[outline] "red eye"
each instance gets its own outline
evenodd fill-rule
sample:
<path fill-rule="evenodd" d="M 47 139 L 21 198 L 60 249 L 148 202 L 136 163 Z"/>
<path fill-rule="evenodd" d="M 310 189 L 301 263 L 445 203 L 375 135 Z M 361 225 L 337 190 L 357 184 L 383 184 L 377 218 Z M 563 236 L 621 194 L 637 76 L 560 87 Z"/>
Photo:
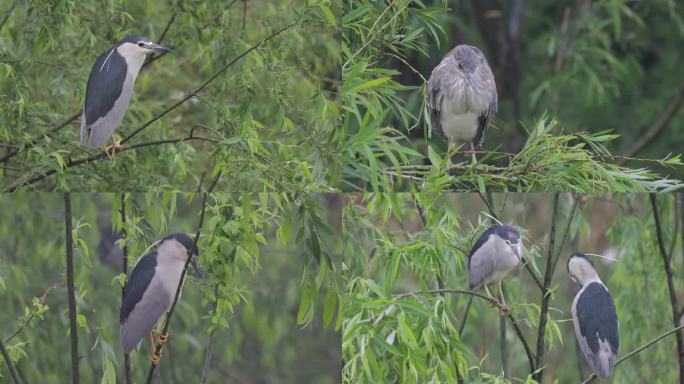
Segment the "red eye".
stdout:
<path fill-rule="evenodd" d="M 140 42 L 137 44 L 139 47 L 143 47 L 145 45 L 141 42 Z"/>

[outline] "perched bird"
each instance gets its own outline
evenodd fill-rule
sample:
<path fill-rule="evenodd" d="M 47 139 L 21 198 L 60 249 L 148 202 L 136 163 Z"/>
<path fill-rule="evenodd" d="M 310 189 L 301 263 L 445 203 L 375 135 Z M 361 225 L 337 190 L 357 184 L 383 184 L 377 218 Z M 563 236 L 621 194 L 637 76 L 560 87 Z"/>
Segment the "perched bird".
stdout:
<path fill-rule="evenodd" d="M 432 72 L 428 81 L 428 106 L 432 127 L 439 133 L 446 137 L 449 143 L 449 156 L 451 156 L 452 144 L 459 142 L 469 143 L 472 153 L 473 164 L 476 162 L 474 148 L 483 144 L 486 131 L 492 118 L 497 110 L 497 92 L 494 76 L 483 53 L 476 47 L 468 45 L 458 45 L 444 56 L 440 63 Z"/>
<path fill-rule="evenodd" d="M 82 144 L 95 148 L 104 146 L 106 142 L 112 135 L 123 119 L 129 103 L 134 83 L 148 53 L 155 52 L 170 52 L 171 49 L 152 43 L 147 37 L 139 36 L 131 36 L 121 41 L 98 57 L 90 73 L 83 110 L 80 135 Z M 110 159 L 121 146 L 114 138 L 111 155 L 108 148 L 103 148 Z"/>
<path fill-rule="evenodd" d="M 493 302 L 497 301 L 489 291 L 488 284 L 498 283 L 500 296 L 499 305 L 503 312 L 507 312 L 501 282 L 505 276 L 519 266 L 522 261 L 522 243 L 519 231 L 511 226 L 498 224 L 490 227 L 479 237 L 472 249 L 468 258 L 469 284 L 471 289 L 477 290 L 484 286 L 487 295 Z"/>
<path fill-rule="evenodd" d="M 580 288 L 572 303 L 572 314 L 575 332 L 580 347 L 589 365 L 597 376 L 604 378 L 611 377 L 619 347 L 619 326 L 615 306 L 609 292 L 597 274 L 591 261 L 583 253 L 575 253 L 568 259 L 568 271 L 570 278 L 579 284 Z"/>
<path fill-rule="evenodd" d="M 156 250 L 142 257 L 135 266 L 124 288 L 123 299 L 120 314 L 120 344 L 125 353 L 131 352 L 148 332 L 152 346 L 152 361 L 157 365 L 160 357 L 155 347 L 154 335 L 158 337 L 160 343 L 164 344 L 168 335 L 152 330 L 163 314 L 169 310 L 172 304 L 181 275 L 188 257 L 191 257 L 191 262 L 194 268 L 199 272 L 196 262 L 198 253 L 196 246 L 193 251 L 193 240 L 185 234 L 178 233 L 167 236 L 160 241 Z"/>

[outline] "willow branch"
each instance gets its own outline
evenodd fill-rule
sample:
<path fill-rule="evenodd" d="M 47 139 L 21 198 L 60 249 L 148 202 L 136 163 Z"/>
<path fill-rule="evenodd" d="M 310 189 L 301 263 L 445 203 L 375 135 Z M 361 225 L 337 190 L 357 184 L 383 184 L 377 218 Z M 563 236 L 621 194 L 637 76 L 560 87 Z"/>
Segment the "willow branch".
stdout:
<path fill-rule="evenodd" d="M 671 264 L 671 255 L 667 255 L 665 244 L 664 237 L 658 212 L 658 208 L 655 194 L 651 193 L 649 195 L 654 218 L 658 245 L 663 262 L 667 279 L 667 283 L 673 319 L 673 323 L 676 328 L 679 325 L 678 302 L 675 290 L 672 267 Z M 684 384 L 684 341 L 681 333 L 677 333 L 676 338 L 680 383 Z"/>
<path fill-rule="evenodd" d="M 188 267 L 192 259 L 192 255 L 197 251 L 197 245 L 200 235 L 202 226 L 204 219 L 206 207 L 206 202 L 208 194 L 212 191 L 211 187 L 207 192 L 203 193 L 201 214 L 192 247 L 185 262 L 176 290 L 173 302 L 165 318 L 163 328 L 161 333 L 166 334 L 168 330 L 172 316 L 175 310 L 176 305 L 180 295 L 184 280 L 187 274 Z M 152 363 L 148 372 L 147 383 L 151 383 L 154 372 L 156 370 L 157 364 Z M 155 349 L 161 355 L 163 344 L 158 342 Z M 220 172 L 216 177 L 216 179 L 212 186 L 216 185 L 217 181 L 221 176 Z"/>
<path fill-rule="evenodd" d="M 201 384 L 205 383 L 207 379 L 209 370 L 211 365 L 213 348 L 213 340 L 216 328 L 212 328 L 209 334 L 208 339 L 202 373 L 200 381 Z M 218 291 L 219 285 L 215 283 L 213 293 L 214 291 L 214 300 L 212 306 L 215 315 L 218 302 Z"/>
<path fill-rule="evenodd" d="M 209 138 L 197 136 L 191 136 L 186 137 L 153 141 L 126 146 L 115 151 L 118 153 L 154 146 L 168 144 L 180 144 L 187 141 L 202 141 L 216 143 L 219 141 Z M 5 192 L 15 192 L 19 187 L 32 185 L 58 172 L 57 170 L 51 169 L 44 173 L 16 182 L 5 190 Z M 63 168 L 66 169 L 86 164 L 92 163 L 96 161 L 102 160 L 107 158 L 105 153 L 103 152 L 88 157 L 75 160 L 68 160 Z"/>
<path fill-rule="evenodd" d="M 128 242 L 126 224 L 126 210 L 125 193 L 121 193 L 120 199 L 121 237 L 123 241 L 123 245 L 122 250 L 123 254 L 122 265 L 122 272 L 127 278 L 128 260 Z M 132 373 L 129 353 L 124 353 L 124 364 L 125 380 L 126 384 L 132 384 Z M 123 307 L 125 288 L 124 290 L 125 285 L 123 285 L 121 289 L 122 305 Z"/>
<path fill-rule="evenodd" d="M 70 193 L 64 193 L 65 220 L 66 250 L 66 271 L 70 329 L 71 351 L 72 375 L 72 383 L 79 384 L 79 370 L 78 341 L 76 315 L 75 289 L 74 284 L 73 255 L 72 221 L 71 200 Z"/>
<path fill-rule="evenodd" d="M 417 291 L 394 295 L 392 299 L 399 299 L 411 296 L 415 296 L 427 293 L 428 294 L 440 294 L 444 293 L 465 294 L 485 300 L 491 304 L 497 306 L 500 310 L 504 310 L 501 304 L 495 300 L 485 295 L 474 291 L 454 289 L 439 289 L 435 290 Z M 535 361 L 534 355 L 517 322 L 511 312 L 507 312 L 506 317 L 508 319 L 516 334 L 522 343 L 526 353 L 530 367 L 531 372 L 535 371 L 534 367 Z"/>
<path fill-rule="evenodd" d="M 644 345 L 636 349 L 625 355 L 616 361 L 615 366 L 617 366 L 626 360 L 634 356 L 653 345 L 664 338 L 676 332 L 680 335 L 682 333 L 677 331 L 684 329 L 684 325 L 680 325 L 658 336 Z M 590 383 L 598 377 L 592 373 L 588 378 L 581 382 L 581 384 L 586 384 Z"/>

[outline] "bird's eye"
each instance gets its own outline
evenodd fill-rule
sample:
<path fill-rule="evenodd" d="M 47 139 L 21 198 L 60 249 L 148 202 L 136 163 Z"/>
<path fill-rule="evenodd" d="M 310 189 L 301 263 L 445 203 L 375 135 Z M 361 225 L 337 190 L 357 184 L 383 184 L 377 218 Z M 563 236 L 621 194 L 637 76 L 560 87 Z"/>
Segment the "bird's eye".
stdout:
<path fill-rule="evenodd" d="M 140 47 L 144 47 L 144 44 L 141 42 L 140 41 L 137 45 Z"/>

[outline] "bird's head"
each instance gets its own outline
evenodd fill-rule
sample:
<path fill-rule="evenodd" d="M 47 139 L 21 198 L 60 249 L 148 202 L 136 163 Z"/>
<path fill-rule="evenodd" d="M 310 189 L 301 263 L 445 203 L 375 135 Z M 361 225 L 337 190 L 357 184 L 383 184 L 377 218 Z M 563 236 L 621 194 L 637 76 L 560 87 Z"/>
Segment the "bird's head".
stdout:
<path fill-rule="evenodd" d="M 568 265 L 567 263 L 569 277 L 581 287 L 590 279 L 597 276 L 594 266 L 592 261 L 587 258 L 585 254 L 577 252 L 572 254 L 568 260 Z"/>
<path fill-rule="evenodd" d="M 168 236 L 161 240 L 159 247 L 159 251 L 160 253 L 164 251 L 169 253 L 172 258 L 185 262 L 190 255 L 191 259 L 191 264 L 198 274 L 202 274 L 197 263 L 197 258 L 199 254 L 197 246 L 193 247 L 194 240 L 185 234 L 181 233 L 176 233 Z"/>
<path fill-rule="evenodd" d="M 522 241 L 520 233 L 517 229 L 511 226 L 507 225 L 494 225 L 496 236 L 503 240 L 508 248 L 514 253 L 517 258 L 521 260 L 522 254 Z"/>
<path fill-rule="evenodd" d="M 171 52 L 171 49 L 151 42 L 150 39 L 144 36 L 129 36 L 118 43 L 116 49 L 124 56 L 135 56 L 142 57 L 149 53 L 156 52 Z"/>
<path fill-rule="evenodd" d="M 477 92 L 477 79 L 476 72 L 477 68 L 480 63 L 482 55 L 481 51 L 477 48 L 466 44 L 456 46 L 453 51 L 453 57 L 458 70 L 465 78 L 474 92 Z"/>

